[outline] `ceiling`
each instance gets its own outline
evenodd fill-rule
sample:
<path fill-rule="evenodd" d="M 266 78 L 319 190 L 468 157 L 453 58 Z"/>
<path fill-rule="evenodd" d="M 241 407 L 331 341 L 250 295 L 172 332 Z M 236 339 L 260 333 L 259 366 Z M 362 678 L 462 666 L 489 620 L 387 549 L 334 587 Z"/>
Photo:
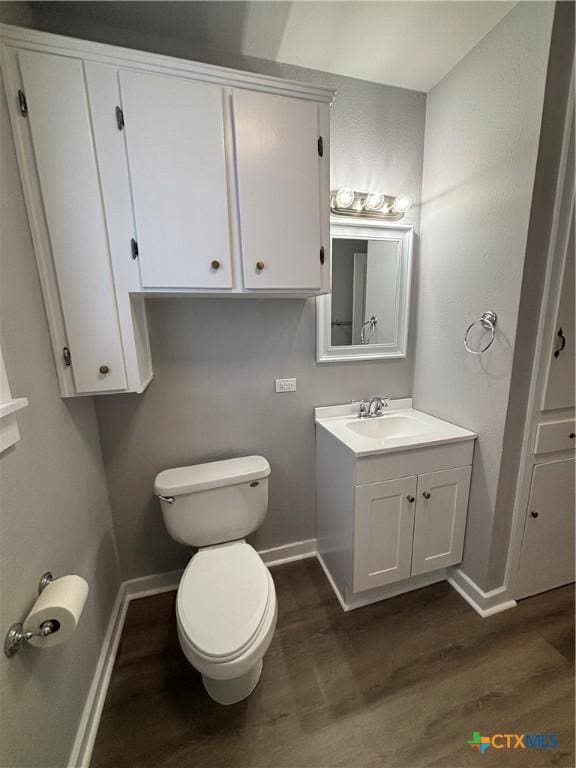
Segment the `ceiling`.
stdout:
<path fill-rule="evenodd" d="M 218 1 L 190 2 L 54 2 L 30 3 L 43 11 L 78 16 L 86 21 L 189 41 L 197 46 L 257 57 L 420 91 L 430 91 L 517 3 L 492 0 L 481 2 L 474 0 L 449 2 L 400 0 L 396 2 L 366 2 L 362 0 L 343 2 L 285 2 L 281 1 L 237 2 Z"/>

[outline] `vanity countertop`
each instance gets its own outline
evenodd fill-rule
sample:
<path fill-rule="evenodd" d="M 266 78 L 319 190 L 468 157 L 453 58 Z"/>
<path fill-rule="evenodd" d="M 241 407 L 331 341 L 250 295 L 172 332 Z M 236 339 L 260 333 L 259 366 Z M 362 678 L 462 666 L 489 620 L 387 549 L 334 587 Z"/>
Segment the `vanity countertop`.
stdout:
<path fill-rule="evenodd" d="M 414 409 L 410 398 L 390 400 L 383 416 L 363 418 L 358 417 L 359 403 L 335 406 L 318 407 L 314 409 L 315 423 L 342 443 L 354 454 L 359 457 L 396 452 L 436 445 L 455 443 L 477 439 L 477 434 L 468 430 Z"/>

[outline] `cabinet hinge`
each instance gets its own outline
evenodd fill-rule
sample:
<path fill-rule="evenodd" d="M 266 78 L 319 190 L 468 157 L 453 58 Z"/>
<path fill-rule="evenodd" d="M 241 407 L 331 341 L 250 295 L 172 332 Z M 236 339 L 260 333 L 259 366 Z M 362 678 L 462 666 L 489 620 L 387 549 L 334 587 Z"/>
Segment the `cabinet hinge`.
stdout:
<path fill-rule="evenodd" d="M 133 259 L 137 259 L 139 255 L 138 243 L 137 242 L 133 237 L 131 240 L 131 251 L 132 257 Z"/>
<path fill-rule="evenodd" d="M 116 118 L 117 124 L 117 126 L 119 130 L 123 130 L 125 125 L 123 110 L 118 106 L 115 109 Z"/>
<path fill-rule="evenodd" d="M 26 97 L 23 91 L 19 89 L 18 94 L 19 109 L 22 116 L 26 117 L 28 114 L 28 109 Z"/>
<path fill-rule="evenodd" d="M 319 135 L 318 140 L 318 156 L 323 157 L 324 152 L 324 148 L 323 137 Z"/>
<path fill-rule="evenodd" d="M 71 353 L 69 348 L 65 346 L 62 351 L 63 359 L 66 367 L 70 367 L 71 365 Z"/>
<path fill-rule="evenodd" d="M 325 261 L 325 251 L 324 246 L 321 246 L 320 251 L 320 261 L 321 265 L 324 265 Z"/>

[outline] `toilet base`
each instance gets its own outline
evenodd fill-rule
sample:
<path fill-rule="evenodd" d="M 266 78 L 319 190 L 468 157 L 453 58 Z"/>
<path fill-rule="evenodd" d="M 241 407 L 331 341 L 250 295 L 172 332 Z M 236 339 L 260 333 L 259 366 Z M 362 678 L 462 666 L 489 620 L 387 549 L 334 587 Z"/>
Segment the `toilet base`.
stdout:
<path fill-rule="evenodd" d="M 261 660 L 245 674 L 240 677 L 224 680 L 220 680 L 202 676 L 203 683 L 206 690 L 209 695 L 213 700 L 222 705 L 229 705 L 234 704 L 244 699 L 250 695 L 257 685 L 261 675 L 263 664 Z"/>

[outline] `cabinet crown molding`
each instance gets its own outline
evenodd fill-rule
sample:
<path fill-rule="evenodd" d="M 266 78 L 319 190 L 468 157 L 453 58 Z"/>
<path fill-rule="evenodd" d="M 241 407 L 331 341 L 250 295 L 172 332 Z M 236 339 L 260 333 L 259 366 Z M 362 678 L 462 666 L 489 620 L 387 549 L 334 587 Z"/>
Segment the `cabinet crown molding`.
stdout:
<path fill-rule="evenodd" d="M 321 86 L 311 85 L 291 80 L 238 70 L 217 65 L 202 63 L 151 52 L 147 52 L 60 35 L 0 23 L 0 40 L 4 45 L 22 47 L 32 46 L 36 50 L 48 53 L 75 55 L 91 61 L 115 65 L 136 67 L 144 70 L 152 68 L 165 74 L 193 76 L 195 80 L 232 87 L 239 87 L 323 103 L 331 104 L 336 94 L 335 90 Z"/>

